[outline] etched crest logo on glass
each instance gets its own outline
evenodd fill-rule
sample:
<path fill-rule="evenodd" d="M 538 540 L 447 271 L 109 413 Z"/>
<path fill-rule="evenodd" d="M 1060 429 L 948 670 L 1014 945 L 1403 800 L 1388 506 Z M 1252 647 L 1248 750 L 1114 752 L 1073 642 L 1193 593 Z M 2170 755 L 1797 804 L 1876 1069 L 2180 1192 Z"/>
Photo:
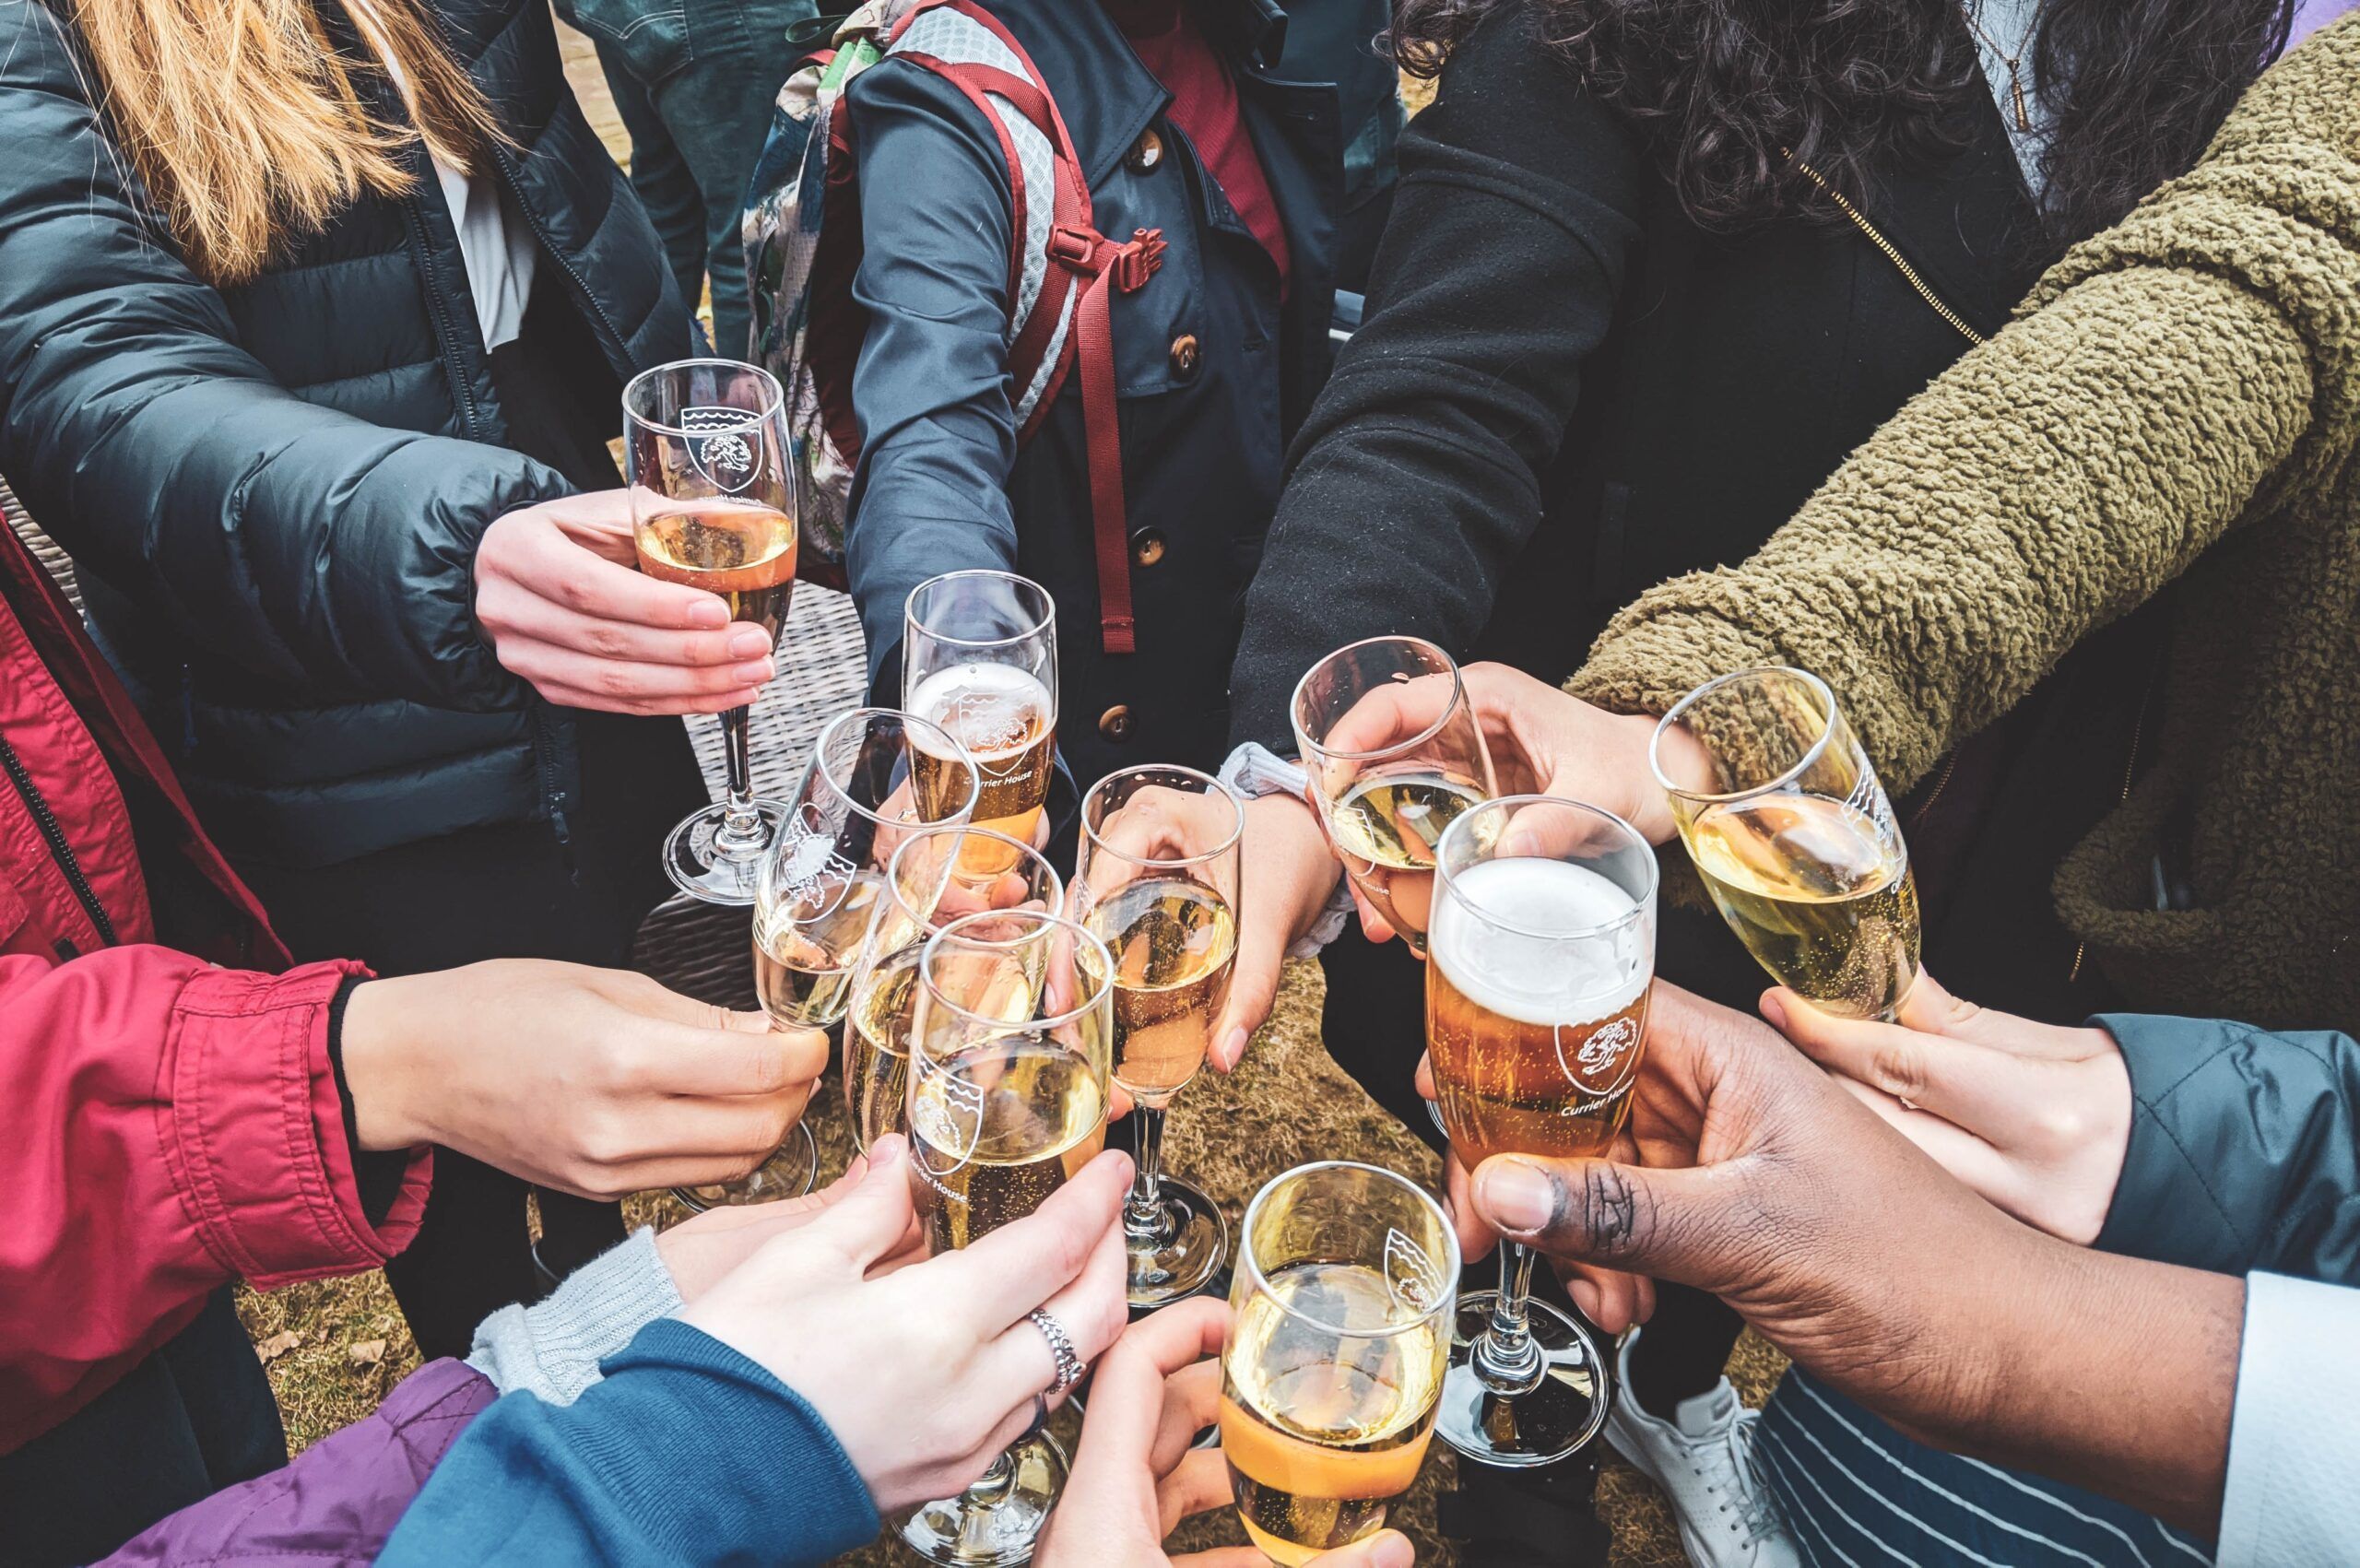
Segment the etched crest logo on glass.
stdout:
<path fill-rule="evenodd" d="M 778 849 L 777 886 L 796 920 L 807 924 L 833 914 L 857 877 L 859 867 L 837 851 L 833 839 L 819 830 L 813 807 L 806 802 L 784 828 Z"/>
<path fill-rule="evenodd" d="M 1637 1019 L 1622 1013 L 1602 1024 L 1556 1025 L 1554 1031 L 1558 1061 L 1567 1079 L 1598 1094 L 1612 1094 L 1622 1088 L 1636 1067 L 1634 1051 L 1641 1036 Z M 1570 1061 L 1566 1053 L 1569 1045 L 1573 1048 Z"/>
<path fill-rule="evenodd" d="M 1413 1313 L 1422 1314 L 1433 1309 L 1452 1281 L 1441 1266 L 1417 1243 L 1398 1230 L 1388 1228 L 1383 1249 L 1383 1269 L 1388 1290 L 1395 1300 Z"/>
<path fill-rule="evenodd" d="M 759 420 L 746 410 L 733 407 L 692 407 L 679 410 L 679 427 L 688 436 L 684 449 L 699 476 L 731 496 L 742 492 L 754 479 L 759 470 L 753 443 L 759 433 Z"/>

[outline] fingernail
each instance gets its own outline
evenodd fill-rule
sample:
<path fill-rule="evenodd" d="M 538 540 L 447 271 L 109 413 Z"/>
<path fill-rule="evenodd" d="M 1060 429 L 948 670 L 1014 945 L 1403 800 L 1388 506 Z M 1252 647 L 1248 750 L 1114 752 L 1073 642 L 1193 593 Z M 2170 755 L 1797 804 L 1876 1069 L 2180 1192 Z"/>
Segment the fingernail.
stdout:
<path fill-rule="evenodd" d="M 1783 1033 L 1788 1028 L 1787 1013 L 1776 992 L 1772 991 L 1764 994 L 1759 1004 L 1759 1009 L 1764 1019 L 1771 1026 Z"/>
<path fill-rule="evenodd" d="M 769 636 L 758 629 L 749 628 L 732 634 L 728 645 L 729 651 L 733 657 L 749 659 L 764 657 L 772 652 L 773 645 Z"/>
<path fill-rule="evenodd" d="M 867 1167 L 872 1170 L 890 1167 L 900 1159 L 905 1149 L 905 1141 L 900 1134 L 888 1134 L 871 1142 L 865 1157 Z"/>
<path fill-rule="evenodd" d="M 760 686 L 767 683 L 774 673 L 770 659 L 762 658 L 738 667 L 733 673 L 736 678 L 750 686 Z"/>
<path fill-rule="evenodd" d="M 1481 1211 L 1502 1230 L 1528 1233 L 1540 1231 L 1550 1223 L 1555 1209 L 1555 1185 L 1550 1177 L 1539 1168 L 1513 1157 L 1487 1161 L 1479 1173 L 1476 1197 Z"/>
<path fill-rule="evenodd" d="M 1365 1560 L 1371 1568 L 1413 1568 L 1414 1550 L 1407 1537 L 1387 1530 L 1374 1539 Z"/>
<path fill-rule="evenodd" d="M 1249 1042 L 1249 1032 L 1241 1027 L 1233 1027 L 1222 1036 L 1218 1054 L 1224 1067 L 1233 1067 L 1241 1060 Z"/>
<path fill-rule="evenodd" d="M 717 629 L 727 626 L 729 619 L 726 605 L 716 596 L 707 595 L 688 607 L 685 617 L 686 624 L 692 629 Z"/>

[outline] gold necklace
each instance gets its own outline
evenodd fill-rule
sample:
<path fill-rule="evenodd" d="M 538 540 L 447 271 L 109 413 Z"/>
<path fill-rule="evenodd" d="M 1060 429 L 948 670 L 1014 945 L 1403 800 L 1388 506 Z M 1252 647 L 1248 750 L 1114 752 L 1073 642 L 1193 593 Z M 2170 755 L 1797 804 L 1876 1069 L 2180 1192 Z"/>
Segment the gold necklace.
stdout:
<path fill-rule="evenodd" d="M 1975 9 L 1971 9 L 1961 0 L 1960 10 L 1972 29 L 2005 65 L 2010 79 L 2011 98 L 2018 131 L 2029 134 L 2034 128 L 2027 110 L 2027 100 L 2020 73 L 2020 62 L 2024 50 L 2036 36 L 2045 0 L 2036 1 L 2024 38 L 2019 43 L 2016 53 L 2012 54 L 1982 26 Z"/>

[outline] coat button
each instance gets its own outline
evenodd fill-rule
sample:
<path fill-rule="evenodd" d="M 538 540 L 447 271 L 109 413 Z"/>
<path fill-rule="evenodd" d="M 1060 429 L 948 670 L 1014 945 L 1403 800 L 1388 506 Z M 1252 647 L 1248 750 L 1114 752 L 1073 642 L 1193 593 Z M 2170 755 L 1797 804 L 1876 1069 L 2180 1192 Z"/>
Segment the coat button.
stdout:
<path fill-rule="evenodd" d="M 1198 338 L 1193 334 L 1184 334 L 1174 341 L 1170 350 L 1170 364 L 1174 374 L 1184 381 L 1192 380 L 1197 372 L 1200 357 Z"/>
<path fill-rule="evenodd" d="M 1127 167 L 1135 172 L 1143 173 L 1152 171 L 1163 160 L 1164 147 L 1162 138 L 1153 127 L 1144 129 L 1127 155 L 1125 160 Z"/>
<path fill-rule="evenodd" d="M 1098 719 L 1098 728 L 1102 736 L 1109 741 L 1117 743 L 1126 742 L 1133 731 L 1133 720 L 1128 705 L 1119 703 L 1107 708 Z"/>
<path fill-rule="evenodd" d="M 1166 552 L 1166 540 L 1161 530 L 1151 527 L 1142 527 L 1130 536 L 1129 544 L 1132 561 L 1137 567 L 1150 568 L 1160 563 Z"/>

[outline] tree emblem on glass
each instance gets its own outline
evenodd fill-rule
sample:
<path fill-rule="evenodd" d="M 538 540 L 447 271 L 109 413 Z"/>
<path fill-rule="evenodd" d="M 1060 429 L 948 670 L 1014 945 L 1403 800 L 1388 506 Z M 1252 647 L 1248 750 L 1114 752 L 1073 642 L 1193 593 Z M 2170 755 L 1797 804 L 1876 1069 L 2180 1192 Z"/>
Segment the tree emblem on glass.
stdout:
<path fill-rule="evenodd" d="M 1660 721 L 1651 759 L 1670 797 L 1682 839 L 1725 921 L 1771 976 L 1824 1011 L 1849 1018 L 1892 1020 L 1918 973 L 1921 935 L 1918 896 L 1906 844 L 1882 783 L 1823 680 L 1800 669 L 1764 666 L 1720 677 L 1683 697 Z M 1679 788 L 1662 774 L 1661 737 L 1678 725 L 1702 744 L 1718 776 L 1712 793 Z"/>
<path fill-rule="evenodd" d="M 625 464 L 640 570 L 650 576 L 710 590 L 726 599 L 731 620 L 758 626 L 774 645 L 788 612 L 796 572 L 798 536 L 781 388 L 765 371 L 731 360 L 703 358 L 661 365 L 632 379 L 623 390 Z M 704 902 L 733 905 L 752 904 L 761 861 L 783 819 L 782 804 L 755 796 L 749 751 L 750 710 L 738 707 L 720 714 L 728 773 L 725 799 L 685 819 L 668 837 L 663 850 L 666 870 L 676 887 Z"/>
<path fill-rule="evenodd" d="M 1596 1156 L 1607 1153 L 1627 1119 L 1643 1040 L 1655 952 L 1657 861 L 1643 839 L 1619 818 L 1584 803 L 1523 795 L 1483 803 L 1455 820 L 1438 846 L 1435 898 L 1427 963 L 1427 1039 L 1440 1118 L 1457 1161 L 1470 1172 L 1493 1155 Z M 1500 1289 L 1460 1297 L 1453 1361 L 1443 1391 L 1437 1430 L 1456 1450 L 1481 1463 L 1515 1468 L 1552 1463 L 1594 1438 L 1608 1411 L 1604 1362 L 1590 1333 L 1571 1316 L 1528 1298 L 1534 1255 L 1524 1245 L 1504 1243 Z"/>

